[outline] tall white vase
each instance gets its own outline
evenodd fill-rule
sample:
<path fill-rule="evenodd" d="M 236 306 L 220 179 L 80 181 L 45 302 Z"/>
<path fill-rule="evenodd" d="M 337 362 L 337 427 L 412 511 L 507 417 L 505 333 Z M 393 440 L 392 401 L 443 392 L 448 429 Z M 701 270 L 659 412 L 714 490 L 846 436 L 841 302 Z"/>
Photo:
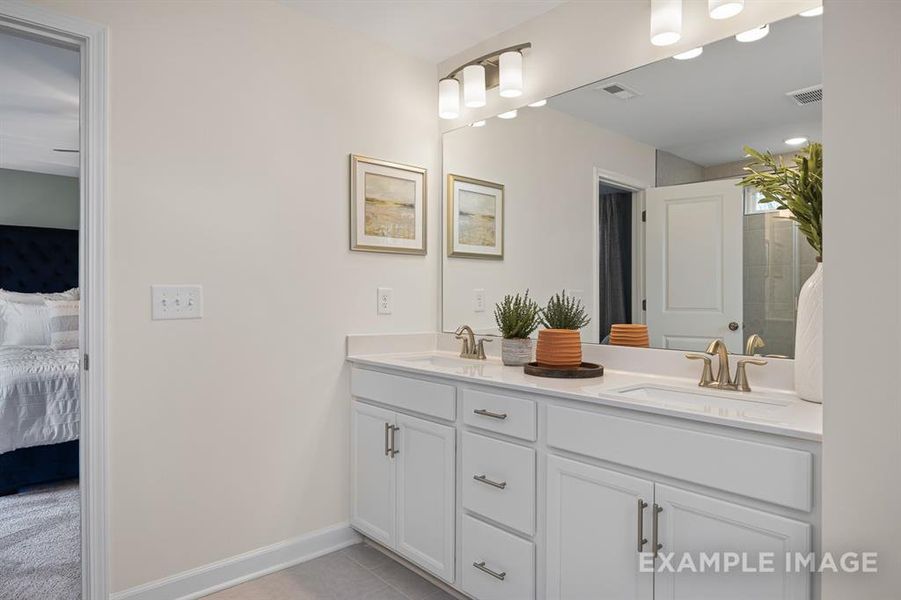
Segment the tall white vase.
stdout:
<path fill-rule="evenodd" d="M 795 356 L 795 390 L 799 397 L 810 402 L 823 403 L 823 342 L 822 338 L 823 326 L 823 266 L 820 261 L 813 273 L 802 287 L 799 296 L 796 329 Z"/>

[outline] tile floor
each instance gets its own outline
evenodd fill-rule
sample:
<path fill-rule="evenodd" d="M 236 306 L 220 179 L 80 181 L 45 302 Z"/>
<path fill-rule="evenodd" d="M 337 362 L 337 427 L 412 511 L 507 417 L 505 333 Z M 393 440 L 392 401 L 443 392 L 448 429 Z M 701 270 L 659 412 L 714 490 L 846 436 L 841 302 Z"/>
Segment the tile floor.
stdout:
<path fill-rule="evenodd" d="M 454 597 L 372 547 L 364 544 L 357 544 L 347 548 L 207 596 L 206 600 L 452 600 Z"/>

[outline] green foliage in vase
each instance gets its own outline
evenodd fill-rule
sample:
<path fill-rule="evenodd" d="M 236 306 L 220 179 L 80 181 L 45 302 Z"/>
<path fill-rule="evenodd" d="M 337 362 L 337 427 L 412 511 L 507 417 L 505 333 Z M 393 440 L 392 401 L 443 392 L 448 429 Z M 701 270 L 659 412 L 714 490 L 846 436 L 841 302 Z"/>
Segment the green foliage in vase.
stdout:
<path fill-rule="evenodd" d="M 752 187 L 764 197 L 760 202 L 775 202 L 781 209 L 789 211 L 791 220 L 797 223 L 800 231 L 814 249 L 818 257 L 822 257 L 822 196 L 823 182 L 822 159 L 822 145 L 818 143 L 811 143 L 794 157 L 791 165 L 787 165 L 781 157 L 774 157 L 771 152 L 762 153 L 746 146 L 745 150 L 754 160 L 743 169 L 748 173 L 739 184 L 744 187 Z"/>
<path fill-rule="evenodd" d="M 524 339 L 529 337 L 538 327 L 541 321 L 541 309 L 537 303 L 530 298 L 528 289 L 524 295 L 516 294 L 512 296 L 507 294 L 501 303 L 496 303 L 494 314 L 500 332 L 505 339 Z"/>
<path fill-rule="evenodd" d="M 562 329 L 577 330 L 589 324 L 590 319 L 585 313 L 584 307 L 579 299 L 566 295 L 565 290 L 561 293 L 554 295 L 548 302 L 543 311 L 542 324 L 548 329 Z"/>

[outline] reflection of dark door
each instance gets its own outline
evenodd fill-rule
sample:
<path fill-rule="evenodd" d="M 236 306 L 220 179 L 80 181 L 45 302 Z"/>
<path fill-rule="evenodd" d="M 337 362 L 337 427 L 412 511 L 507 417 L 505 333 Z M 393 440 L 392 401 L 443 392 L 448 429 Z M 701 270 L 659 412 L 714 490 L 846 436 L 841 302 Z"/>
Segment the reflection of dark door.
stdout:
<path fill-rule="evenodd" d="M 601 183 L 599 202 L 599 250 L 600 254 L 599 293 L 599 334 L 602 343 L 608 335 L 612 324 L 632 322 L 632 260 L 631 254 L 632 242 L 632 193 Z"/>

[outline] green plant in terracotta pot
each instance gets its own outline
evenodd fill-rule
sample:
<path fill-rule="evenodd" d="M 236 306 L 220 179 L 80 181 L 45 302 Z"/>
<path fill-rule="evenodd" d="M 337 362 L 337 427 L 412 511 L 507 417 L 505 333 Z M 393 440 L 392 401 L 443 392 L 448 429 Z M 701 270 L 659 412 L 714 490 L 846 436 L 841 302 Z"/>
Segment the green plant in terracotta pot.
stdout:
<path fill-rule="evenodd" d="M 541 365 L 562 368 L 578 368 L 582 361 L 580 329 L 588 325 L 590 321 L 580 300 L 568 295 L 564 291 L 551 297 L 542 312 L 542 323 L 546 329 L 539 331 L 536 355 L 537 362 Z"/>
<path fill-rule="evenodd" d="M 532 353 L 532 341 L 530 337 L 540 324 L 542 311 L 537 302 L 530 298 L 528 290 L 524 294 L 506 295 L 501 303 L 496 303 L 494 313 L 496 322 L 502 336 L 502 360 L 505 365 L 512 366 L 522 366 L 531 361 Z"/>

